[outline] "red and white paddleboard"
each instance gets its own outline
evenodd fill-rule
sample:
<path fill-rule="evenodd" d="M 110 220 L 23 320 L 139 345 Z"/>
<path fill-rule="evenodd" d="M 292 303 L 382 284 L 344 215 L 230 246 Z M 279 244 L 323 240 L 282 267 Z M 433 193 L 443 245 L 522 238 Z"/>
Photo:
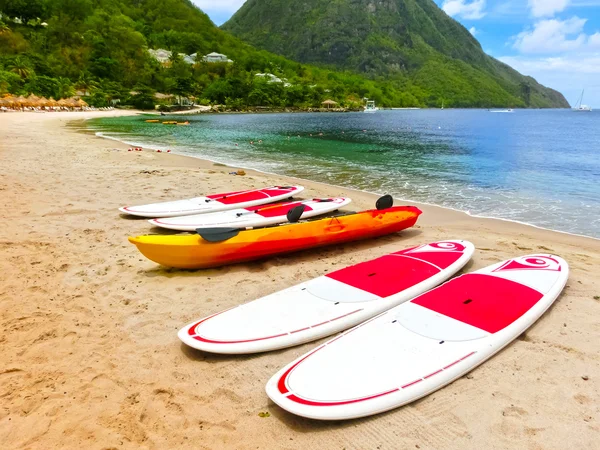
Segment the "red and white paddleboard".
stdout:
<path fill-rule="evenodd" d="M 286 199 L 298 194 L 305 189 L 301 186 L 273 186 L 265 188 L 217 194 L 183 200 L 150 204 L 138 206 L 129 206 L 118 208 L 121 212 L 137 216 L 153 218 L 181 216 L 228 210 L 238 208 L 243 208 L 261 205 Z"/>
<path fill-rule="evenodd" d="M 153 225 L 168 229 L 183 231 L 194 231 L 200 228 L 226 227 L 241 228 L 262 227 L 287 222 L 287 214 L 291 209 L 303 205 L 304 211 L 299 219 L 305 219 L 337 210 L 350 203 L 350 198 L 335 198 L 316 199 L 304 201 L 296 201 L 264 205 L 256 207 L 241 208 L 220 212 L 169 218 L 161 218 L 148 220 Z"/>
<path fill-rule="evenodd" d="M 569 271 L 568 265 L 561 257 L 545 254 L 516 258 L 456 278 L 410 301 L 396 307 L 350 330 L 290 363 L 271 378 L 266 387 L 267 395 L 285 410 L 304 417 L 326 420 L 350 419 L 380 413 L 414 401 L 444 386 L 468 372 L 492 356 L 530 327 L 550 306 L 559 295 L 566 283 Z"/>
<path fill-rule="evenodd" d="M 345 268 L 234 308 L 193 322 L 180 330 L 178 336 L 188 346 L 208 352 L 234 354 L 263 352 L 292 346 L 322 338 L 351 327 L 412 298 L 443 282 L 462 268 L 470 259 L 474 250 L 474 245 L 466 241 L 445 241 L 423 245 L 394 253 L 366 262 Z"/>

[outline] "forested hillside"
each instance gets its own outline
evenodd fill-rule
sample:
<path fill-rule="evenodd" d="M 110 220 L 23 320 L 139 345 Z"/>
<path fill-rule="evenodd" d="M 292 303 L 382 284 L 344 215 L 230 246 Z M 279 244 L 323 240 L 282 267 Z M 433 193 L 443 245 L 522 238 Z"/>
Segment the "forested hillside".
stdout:
<path fill-rule="evenodd" d="M 466 28 L 448 16 L 431 0 L 299 0 L 292 2 L 285 0 L 250 0 L 222 27 L 248 43 L 298 61 L 339 69 L 348 69 L 363 73 L 374 79 L 409 79 L 412 85 L 421 88 L 429 94 L 426 103 L 444 100 L 448 106 L 483 106 L 487 101 L 509 103 L 516 98 L 531 107 L 557 106 L 568 107 L 568 103 L 560 93 L 544 87 L 531 78 L 523 76 L 483 52 L 479 43 Z"/>
<path fill-rule="evenodd" d="M 254 48 L 215 26 L 208 17 L 188 0 L 0 0 L 0 95 L 8 92 L 23 95 L 33 94 L 59 99 L 81 91 L 87 101 L 96 106 L 105 106 L 115 99 L 137 107 L 152 108 L 156 92 L 196 98 L 196 102 L 222 104 L 235 109 L 257 106 L 283 107 L 287 106 L 308 107 L 318 106 L 326 99 L 332 99 L 344 106 L 358 106 L 365 97 L 375 99 L 380 106 L 438 106 L 441 99 L 447 98 L 447 106 L 525 106 L 529 99 L 520 88 L 507 89 L 500 83 L 490 83 L 486 73 L 458 59 L 433 59 L 410 75 L 399 69 L 393 76 L 365 77 L 354 70 L 313 66 Z M 558 106 L 559 102 L 541 94 L 531 79 L 530 105 L 535 106 Z M 234 63 L 204 63 L 200 57 L 211 52 L 225 53 Z M 153 58 L 147 49 L 168 49 L 174 53 L 169 61 L 162 63 Z M 186 63 L 178 53 L 200 55 L 195 65 Z M 255 75 L 258 73 L 272 74 L 277 78 Z"/>

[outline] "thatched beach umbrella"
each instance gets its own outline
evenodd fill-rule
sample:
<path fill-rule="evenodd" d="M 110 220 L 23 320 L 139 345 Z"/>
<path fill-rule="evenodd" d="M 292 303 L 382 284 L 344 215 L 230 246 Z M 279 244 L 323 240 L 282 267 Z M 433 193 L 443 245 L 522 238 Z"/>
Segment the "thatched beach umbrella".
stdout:
<path fill-rule="evenodd" d="M 69 107 L 70 105 L 67 99 L 61 99 L 57 101 L 58 105 L 58 106 L 63 107 Z"/>
<path fill-rule="evenodd" d="M 25 97 L 21 96 L 19 96 L 15 98 L 15 104 L 18 106 L 23 106 L 27 104 L 28 102 L 28 101 Z"/>
<path fill-rule="evenodd" d="M 87 107 L 89 106 L 86 102 L 81 99 L 78 99 L 76 100 L 77 106 L 82 107 Z"/>
<path fill-rule="evenodd" d="M 0 100 L 0 105 L 12 108 L 15 104 L 15 97 L 8 95 L 1 99 Z"/>
<path fill-rule="evenodd" d="M 322 104 L 322 105 L 326 105 L 328 109 L 332 106 L 334 106 L 338 104 L 338 103 L 330 99 L 323 101 Z"/>
<path fill-rule="evenodd" d="M 30 94 L 27 98 L 27 100 L 33 104 L 39 102 L 40 99 L 41 98 L 33 94 Z"/>

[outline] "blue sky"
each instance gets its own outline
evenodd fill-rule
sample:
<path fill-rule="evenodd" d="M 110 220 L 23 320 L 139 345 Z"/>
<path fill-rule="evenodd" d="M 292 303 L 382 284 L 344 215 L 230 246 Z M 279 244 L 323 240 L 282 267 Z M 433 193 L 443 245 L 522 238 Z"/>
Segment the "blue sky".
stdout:
<path fill-rule="evenodd" d="M 600 0 L 433 0 L 443 9 L 473 33 L 487 53 L 503 61 L 523 73 L 534 77 L 543 84 L 561 91 L 572 105 L 576 102 L 582 90 L 586 90 L 584 102 L 600 108 Z M 245 0 L 192 0 L 219 25 L 224 22 L 243 4 Z"/>

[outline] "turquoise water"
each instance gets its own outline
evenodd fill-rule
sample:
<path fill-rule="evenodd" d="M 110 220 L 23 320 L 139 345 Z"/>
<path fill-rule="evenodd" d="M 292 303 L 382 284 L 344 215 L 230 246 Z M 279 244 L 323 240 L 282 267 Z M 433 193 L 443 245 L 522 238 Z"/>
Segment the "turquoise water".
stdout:
<path fill-rule="evenodd" d="M 330 183 L 378 193 L 389 193 L 398 198 L 450 207 L 476 215 L 520 221 L 547 228 L 600 238 L 600 112 L 578 113 L 567 110 L 517 110 L 513 113 L 494 113 L 484 110 L 391 110 L 368 114 L 361 113 L 269 114 L 231 114 L 167 117 L 162 120 L 190 120 L 190 127 L 145 123 L 146 117 L 128 117 L 91 120 L 88 125 L 103 135 L 133 144 L 163 149 L 237 166 Z"/>

